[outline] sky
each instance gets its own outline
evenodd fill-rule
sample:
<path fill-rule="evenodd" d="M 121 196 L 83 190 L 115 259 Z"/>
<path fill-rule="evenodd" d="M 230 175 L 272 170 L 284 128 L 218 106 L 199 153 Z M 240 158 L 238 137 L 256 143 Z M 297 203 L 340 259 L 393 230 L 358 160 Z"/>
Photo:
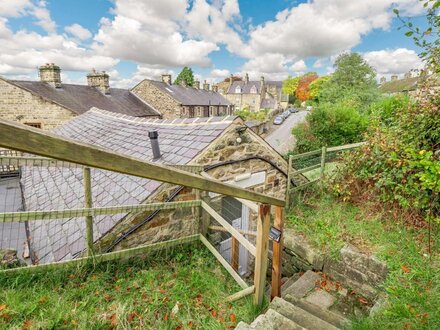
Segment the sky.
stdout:
<path fill-rule="evenodd" d="M 170 73 L 175 77 L 184 65 L 191 67 L 197 78 L 212 83 L 223 80 L 231 74 L 238 75 L 249 73 L 251 79 L 259 80 L 262 75 L 268 80 L 279 80 L 313 71 L 323 76 L 334 71 L 333 62 L 343 52 L 359 52 L 376 71 L 379 77 L 396 74 L 400 76 L 412 69 L 420 68 L 422 64 L 417 54 L 419 50 L 400 28 L 401 24 L 392 12 L 396 7 L 403 16 L 411 17 L 415 24 L 423 25 L 423 7 L 418 0 L 311 0 L 307 1 L 283 0 L 41 0 L 0 0 L 0 75 L 10 79 L 38 80 L 37 68 L 46 63 L 55 63 L 61 67 L 63 83 L 86 84 L 86 73 L 94 69 L 109 73 L 112 87 L 130 88 L 145 78 L 160 79 L 161 74 Z"/>

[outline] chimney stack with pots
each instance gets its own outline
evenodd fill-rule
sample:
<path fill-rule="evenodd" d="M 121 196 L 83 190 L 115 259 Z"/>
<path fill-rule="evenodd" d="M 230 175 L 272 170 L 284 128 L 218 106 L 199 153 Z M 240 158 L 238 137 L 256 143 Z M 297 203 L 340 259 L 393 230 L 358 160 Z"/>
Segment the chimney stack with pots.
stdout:
<path fill-rule="evenodd" d="M 160 158 L 161 156 L 158 138 L 158 132 L 156 131 L 149 131 L 148 134 L 150 141 L 153 154 L 153 159 L 155 160 Z"/>
<path fill-rule="evenodd" d="M 247 72 L 245 75 L 245 84 L 248 84 L 249 82 L 249 76 Z"/>
<path fill-rule="evenodd" d="M 203 85 L 203 89 L 207 91 L 211 90 L 210 89 L 210 87 L 209 82 L 208 84 L 206 80 L 205 80 Z"/>
<path fill-rule="evenodd" d="M 162 74 L 162 82 L 167 83 L 165 84 L 171 85 L 172 83 L 172 78 L 171 74 Z"/>
<path fill-rule="evenodd" d="M 398 80 L 398 76 L 396 75 L 392 75 L 391 77 L 391 81 L 397 81 Z"/>
<path fill-rule="evenodd" d="M 200 89 L 200 81 L 199 80 L 195 80 L 193 86 L 194 88 L 199 89 Z"/>
<path fill-rule="evenodd" d="M 405 72 L 404 77 L 406 79 L 408 79 L 412 77 L 412 72 L 410 71 L 406 73 Z"/>
<path fill-rule="evenodd" d="M 96 88 L 102 92 L 104 94 L 110 94 L 109 77 L 109 76 L 105 71 L 99 72 L 94 69 L 87 76 L 87 78 L 88 86 Z"/>
<path fill-rule="evenodd" d="M 212 85 L 212 91 L 217 93 L 218 91 L 218 86 L 216 85 Z"/>
<path fill-rule="evenodd" d="M 60 74 L 61 70 L 59 66 L 58 66 L 53 63 L 47 63 L 39 68 L 39 74 L 41 83 L 42 82 L 48 83 L 49 84 L 56 88 L 61 88 L 61 78 Z"/>
<path fill-rule="evenodd" d="M 382 84 L 386 82 L 386 77 L 381 77 L 380 80 L 380 84 Z"/>

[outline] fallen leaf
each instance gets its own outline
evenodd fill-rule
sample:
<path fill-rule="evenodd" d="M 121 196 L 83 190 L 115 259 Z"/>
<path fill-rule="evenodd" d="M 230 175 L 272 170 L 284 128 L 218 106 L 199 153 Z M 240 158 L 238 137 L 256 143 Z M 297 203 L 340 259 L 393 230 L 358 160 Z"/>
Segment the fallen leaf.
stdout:
<path fill-rule="evenodd" d="M 181 330 L 182 328 L 180 325 L 176 327 L 175 330 Z"/>
<path fill-rule="evenodd" d="M 0 311 L 1 311 L 7 308 L 7 305 L 5 304 L 1 304 L 0 307 Z"/>
<path fill-rule="evenodd" d="M 78 324 L 76 320 L 73 319 L 71 322 L 71 323 L 73 326 L 77 326 L 77 324 Z"/>
<path fill-rule="evenodd" d="M 402 269 L 404 273 L 409 273 L 410 271 L 410 269 L 404 265 L 402 265 L 401 268 Z"/>
<path fill-rule="evenodd" d="M 193 322 L 192 321 L 188 321 L 188 323 L 187 324 L 190 329 L 193 325 Z"/>
<path fill-rule="evenodd" d="M 164 321 L 168 321 L 169 318 L 168 313 L 166 313 L 163 319 Z"/>
<path fill-rule="evenodd" d="M 235 314 L 230 314 L 230 321 L 234 323 L 238 322 L 236 321 L 236 317 Z"/>
<path fill-rule="evenodd" d="M 359 298 L 359 302 L 363 304 L 368 304 L 368 301 L 367 300 L 363 298 Z"/>
<path fill-rule="evenodd" d="M 118 322 L 116 314 L 112 314 L 109 318 L 108 316 L 109 321 L 110 319 L 111 325 L 115 326 L 118 325 Z"/>
<path fill-rule="evenodd" d="M 48 297 L 46 296 L 44 296 L 39 299 L 39 303 L 42 304 L 46 303 L 48 301 Z"/>
<path fill-rule="evenodd" d="M 28 321 L 24 322 L 23 327 L 22 325 L 23 329 L 27 329 L 30 328 L 33 322 L 33 320 L 26 320 Z"/>
<path fill-rule="evenodd" d="M 212 310 L 211 313 L 213 317 L 217 317 L 217 312 L 214 310 Z"/>

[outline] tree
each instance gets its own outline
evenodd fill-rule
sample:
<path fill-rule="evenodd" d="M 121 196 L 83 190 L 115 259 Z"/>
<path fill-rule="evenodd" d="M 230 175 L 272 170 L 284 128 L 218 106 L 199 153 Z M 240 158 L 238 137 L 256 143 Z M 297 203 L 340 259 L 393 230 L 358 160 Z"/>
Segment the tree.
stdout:
<path fill-rule="evenodd" d="M 285 81 L 284 79 L 283 84 L 282 89 L 283 93 L 288 95 L 290 96 L 294 96 L 298 87 L 300 79 L 300 77 L 290 77 L 290 75 Z"/>
<path fill-rule="evenodd" d="M 312 72 L 304 75 L 300 78 L 297 89 L 296 90 L 296 97 L 301 101 L 305 101 L 310 99 L 311 98 L 310 91 L 309 87 L 311 83 L 317 79 L 318 79 L 318 75 L 316 73 Z"/>
<path fill-rule="evenodd" d="M 194 84 L 194 77 L 193 72 L 191 68 L 185 66 L 179 74 L 174 82 L 174 84 L 180 84 L 184 81 L 186 85 L 192 87 Z"/>
<path fill-rule="evenodd" d="M 357 53 L 344 53 L 337 58 L 334 65 L 335 71 L 327 82 L 322 86 L 321 101 L 328 102 L 336 102 L 340 100 L 349 99 L 356 102 L 361 110 L 365 110 L 377 99 L 379 95 L 376 78 L 376 74 L 373 68 Z"/>
<path fill-rule="evenodd" d="M 312 99 L 319 101 L 320 96 L 322 91 L 322 89 L 326 82 L 328 82 L 331 78 L 331 76 L 322 76 L 324 77 L 319 77 L 319 78 L 311 82 L 309 87 L 311 100 Z"/>

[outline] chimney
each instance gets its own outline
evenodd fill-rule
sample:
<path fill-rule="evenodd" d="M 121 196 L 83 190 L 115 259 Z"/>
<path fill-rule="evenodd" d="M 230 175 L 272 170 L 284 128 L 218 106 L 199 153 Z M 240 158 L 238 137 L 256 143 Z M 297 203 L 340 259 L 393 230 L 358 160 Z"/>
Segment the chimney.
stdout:
<path fill-rule="evenodd" d="M 194 88 L 199 89 L 200 89 L 200 81 L 199 80 L 195 80 L 193 86 Z"/>
<path fill-rule="evenodd" d="M 161 156 L 158 138 L 158 132 L 156 131 L 149 131 L 148 134 L 150 141 L 153 154 L 153 159 L 155 160 L 160 158 Z"/>
<path fill-rule="evenodd" d="M 245 84 L 248 84 L 249 82 L 249 76 L 247 72 L 245 75 Z"/>
<path fill-rule="evenodd" d="M 185 87 L 187 87 L 187 84 L 185 79 L 182 79 L 180 82 L 180 86 Z"/>
<path fill-rule="evenodd" d="M 233 74 L 230 74 L 229 83 L 228 90 L 227 90 L 228 92 L 231 87 L 233 82 Z"/>
<path fill-rule="evenodd" d="M 210 86 L 205 79 L 203 86 L 203 89 L 207 91 L 211 90 L 210 89 Z"/>
<path fill-rule="evenodd" d="M 87 78 L 88 86 L 93 87 L 94 87 L 99 90 L 104 94 L 110 94 L 109 80 L 109 76 L 105 71 L 99 72 L 98 72 L 94 69 L 93 68 L 92 72 L 87 75 Z"/>
<path fill-rule="evenodd" d="M 382 84 L 386 82 L 386 77 L 381 77 L 380 80 L 380 84 Z"/>
<path fill-rule="evenodd" d="M 261 86 L 264 86 L 265 82 L 265 80 L 264 76 L 261 76 L 260 82 L 261 80 Z"/>
<path fill-rule="evenodd" d="M 212 87 L 212 91 L 218 93 L 218 86 L 217 85 L 213 85 Z"/>
<path fill-rule="evenodd" d="M 391 77 L 391 81 L 397 81 L 398 80 L 398 76 L 396 75 L 392 75 Z"/>
<path fill-rule="evenodd" d="M 60 74 L 61 70 L 59 66 L 58 66 L 53 63 L 47 63 L 39 68 L 40 81 L 43 82 L 47 83 L 51 85 L 56 88 L 61 88 L 61 78 Z"/>
<path fill-rule="evenodd" d="M 412 77 L 412 72 L 411 71 L 406 73 L 405 72 L 404 77 L 406 79 L 408 79 Z"/>
<path fill-rule="evenodd" d="M 165 84 L 171 85 L 172 83 L 172 78 L 171 74 L 162 74 L 162 82 L 167 83 Z"/>

